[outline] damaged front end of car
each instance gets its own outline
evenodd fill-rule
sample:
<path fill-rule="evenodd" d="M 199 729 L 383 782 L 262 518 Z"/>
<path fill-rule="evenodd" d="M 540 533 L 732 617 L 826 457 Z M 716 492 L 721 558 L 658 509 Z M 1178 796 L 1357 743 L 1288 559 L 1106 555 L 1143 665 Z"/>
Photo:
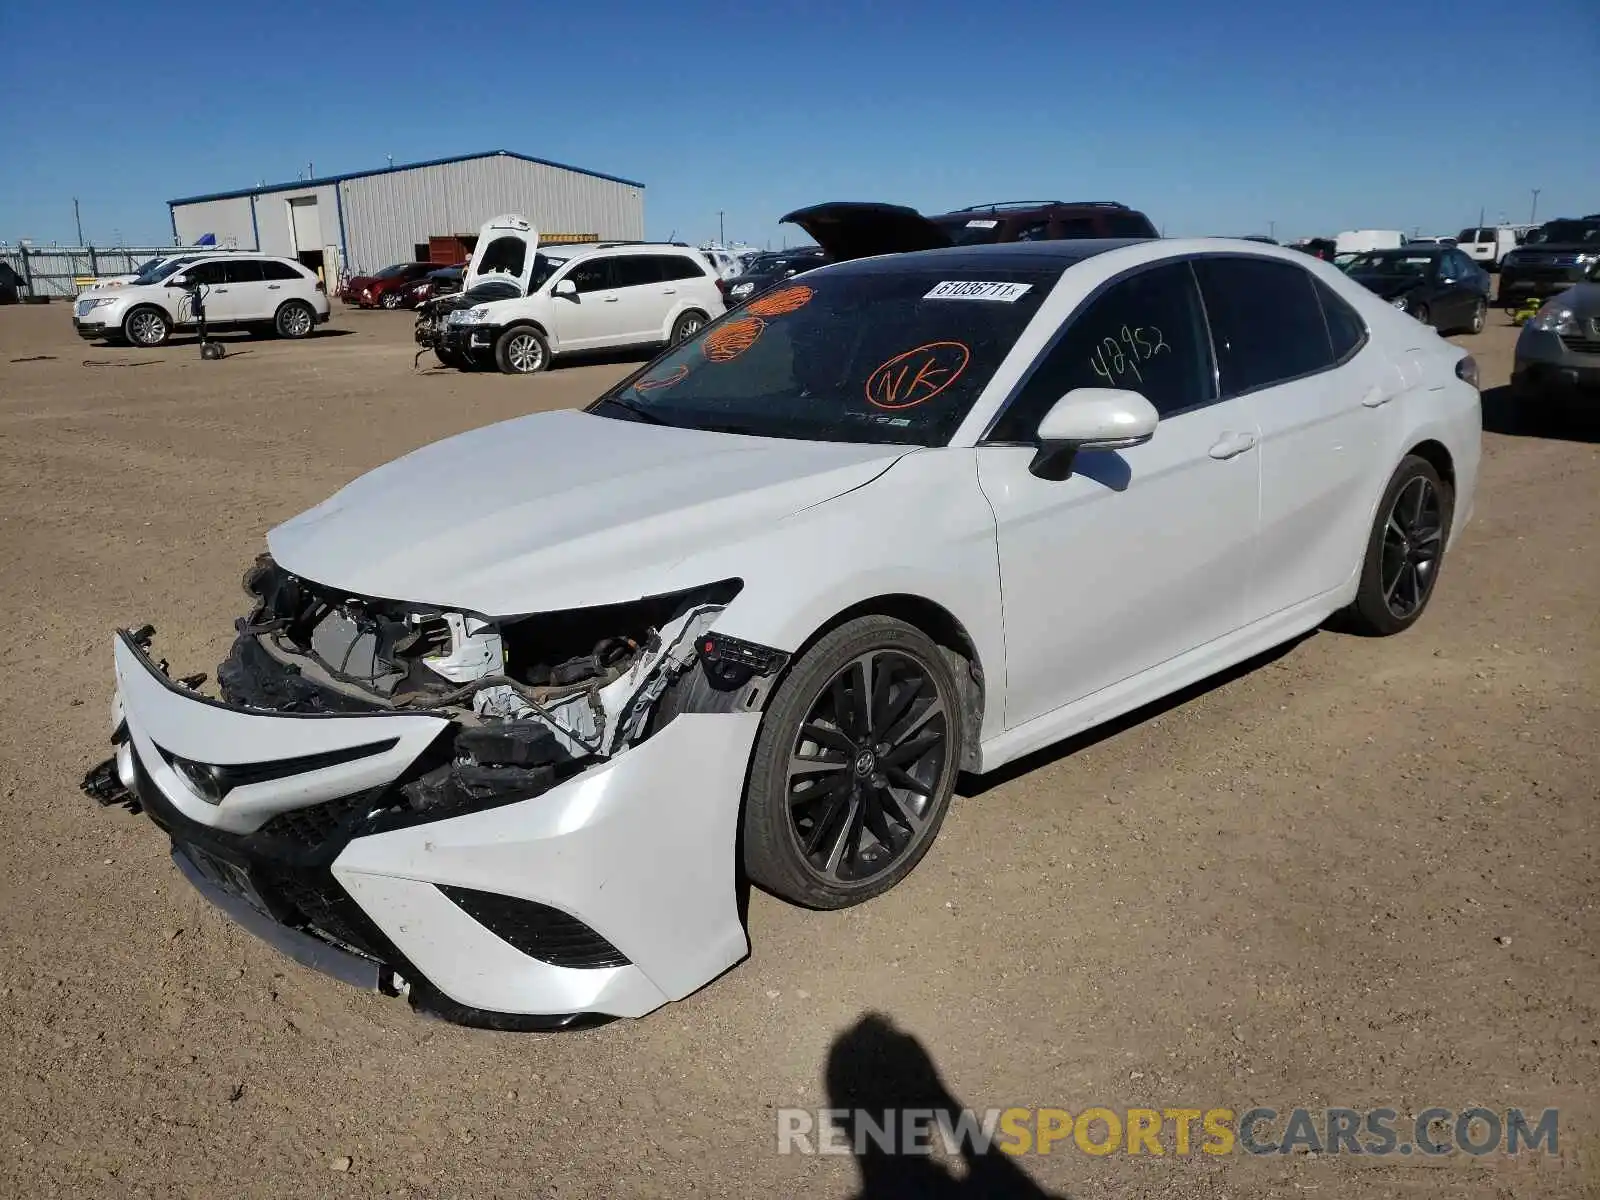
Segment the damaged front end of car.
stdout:
<path fill-rule="evenodd" d="M 176 864 L 201 891 L 246 927 L 306 964 L 383 992 L 406 993 L 418 1008 L 462 1023 L 499 1028 L 553 1028 L 597 1016 L 635 1016 L 696 989 L 744 955 L 732 878 L 738 798 L 759 715 L 786 656 L 715 634 L 711 626 L 742 586 L 732 579 L 681 592 L 568 611 L 502 616 L 354 595 L 297 576 L 263 554 L 243 579 L 252 604 L 217 675 L 219 698 L 202 695 L 199 676 L 175 681 L 151 652 L 151 628 L 118 635 L 114 756 L 89 773 L 82 786 L 97 802 L 142 808 L 171 836 Z"/>

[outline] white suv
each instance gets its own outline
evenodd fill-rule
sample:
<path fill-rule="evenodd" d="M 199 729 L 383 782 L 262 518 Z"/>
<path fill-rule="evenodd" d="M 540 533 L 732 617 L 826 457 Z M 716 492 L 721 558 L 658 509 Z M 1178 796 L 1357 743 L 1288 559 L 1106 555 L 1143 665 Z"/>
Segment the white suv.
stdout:
<path fill-rule="evenodd" d="M 506 373 L 535 373 L 547 367 L 556 354 L 674 343 L 687 339 L 725 311 L 713 270 L 699 251 L 678 244 L 630 242 L 540 246 L 537 231 L 523 218 L 503 215 L 484 225 L 460 292 L 427 306 L 419 320 L 418 341 L 433 348 L 443 364 L 465 370 L 493 366 Z"/>
<path fill-rule="evenodd" d="M 86 290 L 74 303 L 74 326 L 84 339 L 121 339 L 138 346 L 161 346 L 175 329 L 197 325 L 193 296 L 198 288 L 207 327 L 270 326 L 280 337 L 303 338 L 329 318 L 330 308 L 323 284 L 310 270 L 289 259 L 236 253 L 221 253 L 169 258 L 127 285 Z"/>

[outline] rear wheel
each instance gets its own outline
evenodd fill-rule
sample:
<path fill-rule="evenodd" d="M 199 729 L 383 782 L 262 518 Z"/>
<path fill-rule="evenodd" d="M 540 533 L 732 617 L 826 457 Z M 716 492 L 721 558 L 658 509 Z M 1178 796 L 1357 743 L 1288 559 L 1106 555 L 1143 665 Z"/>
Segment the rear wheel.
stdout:
<path fill-rule="evenodd" d="M 308 336 L 315 328 L 315 315 L 310 306 L 301 301 L 292 300 L 284 303 L 277 311 L 273 325 L 278 336 L 289 339 L 299 339 Z"/>
<path fill-rule="evenodd" d="M 1415 622 L 1428 604 L 1436 581 L 1453 512 L 1453 496 L 1431 463 L 1413 454 L 1403 460 L 1386 489 L 1370 535 L 1355 603 L 1348 612 L 1356 631 L 1383 637 L 1402 631 Z"/>
<path fill-rule="evenodd" d="M 680 315 L 673 325 L 670 341 L 672 345 L 676 345 L 693 337 L 708 323 L 705 314 L 691 310 Z"/>
<path fill-rule="evenodd" d="M 172 332 L 170 321 L 162 311 L 153 307 L 146 306 L 133 309 L 126 317 L 123 324 L 123 334 L 126 340 L 132 344 L 144 347 L 154 347 L 164 344 Z"/>
<path fill-rule="evenodd" d="M 402 298 L 398 292 L 392 291 L 384 294 L 380 300 L 380 304 L 383 309 L 392 310 L 401 308 Z"/>
<path fill-rule="evenodd" d="M 539 372 L 548 366 L 550 356 L 547 343 L 537 330 L 526 326 L 519 326 L 505 331 L 496 342 L 494 353 L 496 365 L 504 373 L 530 374 Z"/>
<path fill-rule="evenodd" d="M 807 907 L 833 909 L 859 903 L 885 892 L 907 875 L 931 846 L 947 810 L 961 758 L 963 719 L 956 677 L 946 653 L 917 628 L 888 616 L 867 616 L 847 622 L 821 639 L 796 662 L 771 699 L 753 752 L 746 801 L 742 854 L 750 879 L 776 894 Z"/>
<path fill-rule="evenodd" d="M 1408 313 L 1424 325 L 1431 325 L 1431 314 L 1427 305 L 1418 303 L 1408 306 Z"/>

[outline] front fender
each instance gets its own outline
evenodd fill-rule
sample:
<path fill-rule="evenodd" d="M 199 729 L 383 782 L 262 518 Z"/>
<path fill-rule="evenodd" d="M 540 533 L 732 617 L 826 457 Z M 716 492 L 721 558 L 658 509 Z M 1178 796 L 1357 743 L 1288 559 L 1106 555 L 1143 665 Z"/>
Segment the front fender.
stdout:
<path fill-rule="evenodd" d="M 728 569 L 743 580 L 743 589 L 714 624 L 718 632 L 793 653 L 842 611 L 882 597 L 909 595 L 932 602 L 949 612 L 971 637 L 987 686 L 982 737 L 990 737 L 1002 728 L 1005 655 L 995 515 L 977 484 L 975 459 L 970 448 L 942 448 L 908 454 L 872 482 L 802 512 L 738 546 L 726 547 Z"/>

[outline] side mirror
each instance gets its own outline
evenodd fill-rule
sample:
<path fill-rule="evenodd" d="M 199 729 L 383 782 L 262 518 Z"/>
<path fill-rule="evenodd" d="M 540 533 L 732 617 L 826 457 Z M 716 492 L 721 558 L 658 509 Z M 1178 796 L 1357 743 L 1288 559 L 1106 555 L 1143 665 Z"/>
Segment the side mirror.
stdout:
<path fill-rule="evenodd" d="M 167 279 L 166 286 L 180 289 L 187 288 L 189 285 L 186 275 L 180 275 Z"/>
<path fill-rule="evenodd" d="M 1038 450 L 1028 470 L 1035 476 L 1050 480 L 1064 480 L 1071 474 L 1073 462 L 1079 451 L 1120 449 L 1139 445 L 1153 438 L 1160 416 L 1151 403 L 1139 393 L 1124 389 L 1079 388 L 1067 393 L 1049 410 L 1041 421 L 1036 434 Z"/>
<path fill-rule="evenodd" d="M 576 298 L 577 292 L 575 283 L 569 278 L 564 278 L 556 283 L 552 290 L 552 295 L 572 298 Z"/>

